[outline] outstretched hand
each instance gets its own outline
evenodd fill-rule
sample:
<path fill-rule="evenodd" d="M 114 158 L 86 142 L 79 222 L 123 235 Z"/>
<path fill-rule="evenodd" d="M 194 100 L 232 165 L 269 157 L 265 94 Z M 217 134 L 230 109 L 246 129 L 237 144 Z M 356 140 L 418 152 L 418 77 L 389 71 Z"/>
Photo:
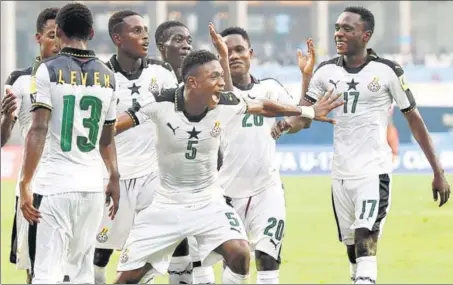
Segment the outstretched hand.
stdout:
<path fill-rule="evenodd" d="M 228 56 L 228 48 L 226 44 L 221 35 L 216 32 L 215 28 L 213 23 L 209 23 L 209 31 L 212 42 L 217 52 L 221 58 L 227 58 Z"/>
<path fill-rule="evenodd" d="M 330 112 L 331 111 L 336 108 L 343 105 L 344 103 L 343 101 L 339 101 L 337 100 L 341 95 L 340 93 L 332 96 L 333 90 L 334 89 L 330 89 L 329 91 L 325 93 L 325 95 L 321 97 L 313 107 L 315 112 L 314 120 L 319 121 L 326 122 L 334 124 L 336 123 L 336 121 L 332 119 L 327 117 L 327 116 Z"/>
<path fill-rule="evenodd" d="M 316 57 L 315 49 L 314 46 L 313 41 L 311 38 L 307 40 L 307 46 L 308 52 L 307 54 L 303 54 L 302 50 L 300 49 L 297 50 L 297 59 L 300 70 L 303 74 L 312 74 L 314 69 Z"/>

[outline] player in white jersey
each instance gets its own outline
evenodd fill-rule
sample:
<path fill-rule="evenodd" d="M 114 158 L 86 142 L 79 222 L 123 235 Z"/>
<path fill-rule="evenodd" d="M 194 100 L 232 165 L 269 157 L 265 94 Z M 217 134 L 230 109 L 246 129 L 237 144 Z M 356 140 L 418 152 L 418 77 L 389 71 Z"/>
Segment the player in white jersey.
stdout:
<path fill-rule="evenodd" d="M 219 173 L 220 184 L 225 191 L 225 195 L 230 198 L 232 204 L 244 223 L 253 250 L 255 254 L 258 284 L 279 284 L 279 276 L 280 254 L 283 240 L 286 219 L 285 196 L 275 156 L 276 141 L 269 135 L 276 118 L 268 118 L 258 115 L 245 114 L 241 116 L 236 116 L 225 130 L 223 149 L 223 163 Z M 244 29 L 237 27 L 230 27 L 220 33 L 228 46 L 231 75 L 235 89 L 241 91 L 244 97 L 252 102 L 269 99 L 289 104 L 296 104 L 293 98 L 279 82 L 271 78 L 259 80 L 250 74 L 250 67 L 253 51 L 248 34 Z"/>
<path fill-rule="evenodd" d="M 334 127 L 334 153 L 332 165 L 332 194 L 335 217 L 338 227 L 340 240 L 347 246 L 347 251 L 350 262 L 350 274 L 353 281 L 358 284 L 375 283 L 377 276 L 377 263 L 376 256 L 377 242 L 390 206 L 391 197 L 390 184 L 392 168 L 392 153 L 387 140 L 387 131 L 392 103 L 396 102 L 407 120 L 413 135 L 429 161 L 434 173 L 432 188 L 435 202 L 440 198 L 440 207 L 448 201 L 450 194 L 450 187 L 445 177 L 428 132 L 421 116 L 417 109 L 415 100 L 404 77 L 404 72 L 400 65 L 380 57 L 374 51 L 366 48 L 374 30 L 374 15 L 369 11 L 360 7 L 347 7 L 339 17 L 335 25 L 335 37 L 337 52 L 340 56 L 324 62 L 319 65 L 313 76 L 308 93 L 304 97 L 307 105 L 315 104 L 326 89 L 333 88 L 342 93 L 345 105 L 334 112 L 336 123 Z M 297 131 L 298 118 L 288 118 L 283 131 L 293 127 L 292 132 Z"/>
<path fill-rule="evenodd" d="M 40 56 L 35 59 L 32 66 L 26 69 L 13 71 L 8 78 L 5 84 L 5 89 L 6 93 L 3 98 L 2 110 L 3 114 L 2 118 L 1 127 L 2 138 L 1 145 L 3 147 L 9 139 L 13 128 L 17 119 L 19 126 L 21 135 L 24 140 L 31 122 L 31 99 L 30 95 L 31 87 L 31 76 L 36 70 L 41 59 L 45 59 L 58 53 L 58 47 L 55 41 L 55 18 L 59 8 L 45 8 L 38 16 L 36 22 L 36 32 L 35 37 L 40 49 Z M 28 251 L 28 224 L 23 217 L 22 213 L 18 208 L 19 204 L 18 200 L 19 194 L 19 180 L 17 181 L 15 189 L 16 203 L 11 242 L 10 262 L 15 264 L 18 269 L 27 270 L 27 283 L 31 283 L 30 267 L 30 263 Z M 45 160 L 46 153 L 43 154 L 42 160 Z"/>
<path fill-rule="evenodd" d="M 338 96 L 324 96 L 320 104 L 310 109 L 268 101 L 246 103 L 231 92 L 227 93 L 222 92 L 225 85 L 222 68 L 216 55 L 204 50 L 191 52 L 184 60 L 182 66 L 183 85 L 176 89 L 167 89 L 143 102 L 139 111 L 132 109 L 118 118 L 117 129 L 123 131 L 150 119 L 156 124 L 157 138 L 157 148 L 160 182 L 151 205 L 137 214 L 136 219 L 121 256 L 116 284 L 137 283 L 147 271 L 153 269 L 162 274 L 166 272 L 172 252 L 181 241 L 188 236 L 195 236 L 200 247 L 201 261 L 208 266 L 223 257 L 228 266 L 223 275 L 223 281 L 227 284 L 246 282 L 249 269 L 249 249 L 246 234 L 241 221 L 233 208 L 225 203 L 218 179 L 217 164 L 217 157 L 222 131 L 234 117 L 247 113 L 273 117 L 286 114 L 301 115 L 322 120 L 330 110 L 342 104 L 334 101 Z"/>
<path fill-rule="evenodd" d="M 119 190 L 119 177 L 113 136 L 116 117 L 115 79 L 113 74 L 95 55 L 93 51 L 87 49 L 87 43 L 94 35 L 92 13 L 87 7 L 79 3 L 70 3 L 61 8 L 56 17 L 56 34 L 61 50 L 58 56 L 42 61 L 32 82 L 32 122 L 25 141 L 24 160 L 20 180 L 20 206 L 25 219 L 32 225 L 37 224 L 36 237 L 30 244 L 35 242 L 35 263 L 32 259 L 33 283 L 55 284 L 62 281 L 66 271 L 72 283 L 94 283 L 93 263 L 95 243 L 95 234 L 102 218 L 103 204 L 113 202 L 110 212 L 112 220 L 118 210 Z M 46 145 L 48 149 L 47 158 L 37 167 L 43 152 L 47 131 L 51 135 Z M 107 167 L 110 177 L 105 194 L 102 177 L 104 168 L 103 163 Z M 32 196 L 31 187 L 35 190 Z M 30 184 L 34 175 L 33 185 Z"/>
<path fill-rule="evenodd" d="M 132 226 L 136 211 L 139 211 L 150 204 L 154 190 L 158 183 L 157 174 L 158 170 L 154 135 L 144 136 L 142 135 L 155 133 L 153 123 L 149 121 L 126 133 L 119 134 L 115 139 L 115 143 L 117 150 L 119 172 L 121 177 L 120 182 L 121 206 L 114 221 L 109 218 L 107 206 L 104 210 L 104 216 L 99 229 L 96 234 L 97 240 L 94 263 L 95 267 L 95 283 L 105 284 L 105 268 L 114 249 L 122 249 Z M 110 36 L 118 51 L 108 60 L 107 65 L 115 73 L 116 93 L 118 99 L 117 114 L 121 113 L 134 106 L 137 101 L 161 89 L 177 86 L 177 79 L 169 64 L 156 60 L 147 58 L 149 42 L 149 34 L 143 17 L 134 11 L 124 10 L 115 13 L 110 17 L 108 25 Z M 109 179 L 105 179 L 106 184 Z"/>

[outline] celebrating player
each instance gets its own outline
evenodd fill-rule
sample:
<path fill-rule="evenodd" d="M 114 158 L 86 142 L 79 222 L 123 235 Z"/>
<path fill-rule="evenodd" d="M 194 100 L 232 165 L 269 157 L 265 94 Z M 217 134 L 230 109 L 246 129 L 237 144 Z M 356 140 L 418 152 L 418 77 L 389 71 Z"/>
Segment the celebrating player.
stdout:
<path fill-rule="evenodd" d="M 79 3 L 70 3 L 61 8 L 56 17 L 56 34 L 61 50 L 60 54 L 42 62 L 37 70 L 32 87 L 32 123 L 25 141 L 24 159 L 20 180 L 20 206 L 25 219 L 34 227 L 29 234 L 31 263 L 33 275 L 33 283 L 54 284 L 61 282 L 66 271 L 72 283 L 93 283 L 94 276 L 93 263 L 95 244 L 95 233 L 101 222 L 104 202 L 109 203 L 113 200 L 110 215 L 113 220 L 118 209 L 119 191 L 119 177 L 114 143 L 113 139 L 116 113 L 115 80 L 114 74 L 96 57 L 94 52 L 87 49 L 87 42 L 94 36 L 92 12 L 84 5 Z M 42 155 L 48 130 L 50 134 L 48 142 L 49 153 L 36 172 Z M 103 188 L 103 161 L 108 170 L 109 178 L 104 197 Z M 31 191 L 31 181 L 34 175 L 34 195 Z"/>
<path fill-rule="evenodd" d="M 126 133 L 120 134 L 115 138 L 118 157 L 118 164 L 120 176 L 121 206 L 117 214 L 117 218 L 112 221 L 109 217 L 108 207 L 104 208 L 104 217 L 97 234 L 97 242 L 94 261 L 95 269 L 95 282 L 99 284 L 105 284 L 105 268 L 114 249 L 122 249 L 132 226 L 136 211 L 139 211 L 151 203 L 153 194 L 158 183 L 158 170 L 154 136 L 150 135 L 154 132 L 153 122 L 149 121 Z M 163 88 L 169 88 L 177 85 L 177 80 L 169 64 L 148 58 L 149 34 L 143 17 L 134 11 L 123 10 L 115 13 L 110 17 L 108 25 L 110 37 L 117 48 L 116 54 L 111 57 L 106 65 L 114 72 L 117 85 L 116 95 L 118 99 L 117 112 L 121 113 L 134 106 L 137 101 Z M 106 184 L 109 179 L 105 179 Z"/>
<path fill-rule="evenodd" d="M 8 78 L 5 84 L 6 93 L 2 101 L 1 142 L 2 148 L 9 139 L 17 119 L 23 140 L 25 138 L 31 123 L 31 99 L 30 95 L 31 81 L 31 76 L 35 73 L 40 61 L 57 54 L 59 49 L 55 41 L 55 18 L 59 8 L 45 8 L 38 16 L 36 22 L 36 32 L 35 37 L 40 49 L 40 55 L 34 61 L 33 65 L 26 69 L 13 71 Z M 18 210 L 19 186 L 18 180 L 15 187 L 16 197 L 16 203 L 11 242 L 10 262 L 16 264 L 17 269 L 27 270 L 27 283 L 31 283 L 30 264 L 28 253 L 28 224 L 23 217 L 22 212 Z M 47 153 L 43 152 L 41 162 L 46 159 Z"/>
<path fill-rule="evenodd" d="M 413 135 L 423 151 L 432 168 L 434 175 L 432 189 L 435 201 L 440 200 L 440 207 L 448 201 L 450 194 L 450 188 L 434 150 L 430 137 L 405 78 L 403 69 L 398 64 L 380 57 L 371 49 L 367 49 L 367 45 L 373 33 L 375 23 L 373 14 L 365 8 L 357 7 L 347 7 L 339 17 L 335 25 L 335 39 L 337 52 L 340 56 L 324 62 L 319 65 L 313 76 L 308 93 L 304 97 L 306 106 L 319 102 L 319 98 L 327 89 L 332 88 L 342 92 L 345 104 L 334 112 L 336 123 L 334 127 L 334 153 L 332 169 L 332 194 L 335 217 L 338 227 L 340 240 L 346 245 L 350 264 L 351 279 L 357 284 L 369 284 L 377 282 L 377 262 L 376 257 L 377 243 L 390 207 L 391 196 L 390 185 L 392 166 L 392 153 L 387 140 L 387 128 L 389 120 L 389 110 L 395 100 L 407 120 Z M 286 120 L 288 124 L 282 124 L 278 132 L 285 131 L 295 132 L 300 128 L 299 119 L 295 117 Z"/>
<path fill-rule="evenodd" d="M 223 155 L 224 160 L 219 175 L 221 185 L 244 224 L 251 244 L 255 252 L 258 284 L 279 284 L 279 273 L 280 255 L 286 220 L 285 197 L 275 156 L 276 141 L 268 134 L 275 122 L 275 118 L 265 118 L 260 115 L 251 115 L 247 113 L 242 116 L 238 116 L 229 124 L 224 136 Z M 249 36 L 244 29 L 237 27 L 226 28 L 221 34 L 228 47 L 230 69 L 235 89 L 243 91 L 245 98 L 253 102 L 268 99 L 295 104 L 294 100 L 280 83 L 274 79 L 269 78 L 262 80 L 258 80 L 250 74 L 250 66 L 253 53 Z"/>
<path fill-rule="evenodd" d="M 215 253 L 222 255 L 228 266 L 223 275 L 224 283 L 243 283 L 247 278 L 249 266 L 249 251 L 247 239 L 242 223 L 233 208 L 229 207 L 223 199 L 221 188 L 217 180 L 217 155 L 220 144 L 220 135 L 224 127 L 236 116 L 248 113 L 252 115 L 274 116 L 285 115 L 301 115 L 323 121 L 328 112 L 343 103 L 334 102 L 339 96 L 331 96 L 331 92 L 320 100 L 320 104 L 310 108 L 285 105 L 268 100 L 246 103 L 230 92 L 224 93 L 223 70 L 216 56 L 208 51 L 193 51 L 184 60 L 182 66 L 183 85 L 176 89 L 167 89 L 149 99 L 148 103 L 144 102 L 139 112 L 131 108 L 118 118 L 117 130 L 124 131 L 150 118 L 156 125 L 158 139 L 156 144 L 159 165 L 160 183 L 151 205 L 137 214 L 135 223 L 121 255 L 117 283 L 137 283 L 147 271 L 153 269 L 162 274 L 166 272 L 171 254 L 179 242 L 188 236 L 195 236 L 199 244 L 201 261 L 208 265 L 219 260 Z"/>

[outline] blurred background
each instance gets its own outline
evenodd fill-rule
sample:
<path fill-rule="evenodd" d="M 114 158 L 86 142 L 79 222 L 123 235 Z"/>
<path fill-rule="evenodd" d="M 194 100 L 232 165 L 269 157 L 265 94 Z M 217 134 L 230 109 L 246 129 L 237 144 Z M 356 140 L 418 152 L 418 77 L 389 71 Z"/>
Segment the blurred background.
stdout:
<path fill-rule="evenodd" d="M 90 45 L 103 60 L 109 58 L 114 51 L 107 29 L 108 17 L 117 10 L 131 9 L 141 13 L 148 22 L 152 40 L 157 25 L 166 20 L 179 20 L 188 26 L 194 39 L 194 49 L 203 48 L 213 50 L 208 33 L 208 24 L 211 20 L 219 31 L 229 26 L 240 26 L 248 31 L 256 55 L 251 73 L 258 78 L 274 77 L 284 85 L 296 99 L 300 98 L 300 72 L 296 64 L 296 48 L 306 49 L 305 42 L 309 37 L 313 38 L 317 49 L 318 63 L 336 55 L 333 37 L 335 20 L 345 7 L 361 5 L 368 8 L 375 14 L 376 26 L 370 45 L 380 56 L 396 61 L 404 68 L 408 82 L 433 140 L 440 160 L 448 174 L 447 178 L 453 186 L 453 35 L 451 31 L 453 24 L 453 2 L 446 1 L 206 1 L 82 1 L 91 8 L 95 18 L 95 36 Z M 288 212 L 280 278 L 282 284 L 350 283 L 348 263 L 344 248 L 336 239 L 336 228 L 331 208 L 330 193 L 330 173 L 332 157 L 332 125 L 314 123 L 310 129 L 280 138 L 277 143 L 277 158 L 283 178 Z M 394 160 L 394 172 L 392 206 L 383 240 L 379 246 L 379 283 L 402 284 L 453 284 L 452 262 L 453 250 L 453 201 L 440 209 L 432 200 L 431 185 L 432 171 L 423 153 L 415 142 L 402 114 L 396 107 L 392 115 L 401 146 Z M 39 52 L 34 38 L 36 17 L 42 9 L 55 6 L 60 7 L 69 1 L 1 1 L 1 87 L 13 69 L 29 67 Z M 1 243 L 2 283 L 19 284 L 25 281 L 23 272 L 15 270 L 9 262 L 9 242 L 14 210 L 14 189 L 21 160 L 23 143 L 16 125 L 11 139 L 1 152 L 1 204 L 2 226 Z M 113 281 L 118 257 L 116 252 L 108 268 L 108 282 Z M 158 57 L 153 39 L 149 56 Z M 158 278 L 156 284 L 167 283 L 166 278 Z M 256 281 L 252 265 L 252 283 Z"/>

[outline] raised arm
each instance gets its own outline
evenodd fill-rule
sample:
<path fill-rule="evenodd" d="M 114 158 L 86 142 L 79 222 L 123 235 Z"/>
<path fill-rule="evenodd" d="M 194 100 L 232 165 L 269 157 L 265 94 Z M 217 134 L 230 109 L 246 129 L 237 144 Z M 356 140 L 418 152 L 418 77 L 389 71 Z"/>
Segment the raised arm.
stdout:
<path fill-rule="evenodd" d="M 218 53 L 219 57 L 219 61 L 222 68 L 224 72 L 224 76 L 225 85 L 224 90 L 227 91 L 233 91 L 233 84 L 229 65 L 228 48 L 226 44 L 223 40 L 221 35 L 217 33 L 213 24 L 209 22 L 209 31 L 212 42 Z"/>
<path fill-rule="evenodd" d="M 17 97 L 11 92 L 9 88 L 5 89 L 5 94 L 2 99 L 2 106 L 1 129 L 1 148 L 5 145 L 9 139 L 16 120 L 16 111 L 18 108 L 17 101 Z"/>
<path fill-rule="evenodd" d="M 389 89 L 392 96 L 395 100 L 403 113 L 411 130 L 413 136 L 421 148 L 430 164 L 433 171 L 434 177 L 432 185 L 433 197 L 436 202 L 440 198 L 439 207 L 445 204 L 449 199 L 450 195 L 450 186 L 447 181 L 443 170 L 439 160 L 435 153 L 433 143 L 425 124 L 416 106 L 415 100 L 404 77 L 404 72 L 401 67 L 393 63 L 388 63 L 394 72 L 391 77 Z"/>

